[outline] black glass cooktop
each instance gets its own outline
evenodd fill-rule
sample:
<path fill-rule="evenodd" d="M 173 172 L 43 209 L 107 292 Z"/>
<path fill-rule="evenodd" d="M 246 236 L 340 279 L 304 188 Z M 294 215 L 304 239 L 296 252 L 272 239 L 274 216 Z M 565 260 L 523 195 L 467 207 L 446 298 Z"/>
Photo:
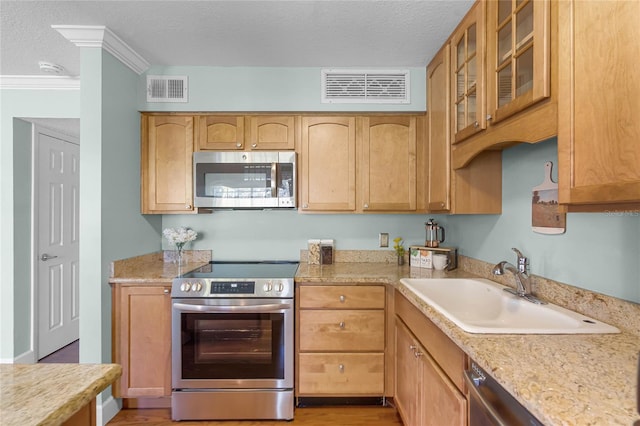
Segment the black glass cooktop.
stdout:
<path fill-rule="evenodd" d="M 220 278 L 229 279 L 265 279 L 294 278 L 299 264 L 297 261 L 213 261 L 208 264 L 190 272 L 180 276 L 180 278 L 205 278 L 216 279 Z"/>

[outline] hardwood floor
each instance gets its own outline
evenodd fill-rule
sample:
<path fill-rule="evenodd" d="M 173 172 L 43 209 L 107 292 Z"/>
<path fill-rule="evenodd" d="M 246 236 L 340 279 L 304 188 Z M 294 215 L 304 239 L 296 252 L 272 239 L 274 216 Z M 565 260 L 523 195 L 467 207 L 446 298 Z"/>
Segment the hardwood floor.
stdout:
<path fill-rule="evenodd" d="M 350 407 L 314 407 L 296 408 L 294 420 L 289 422 L 285 421 L 191 421 L 171 422 L 170 409 L 130 409 L 122 410 L 107 424 L 111 426 L 119 426 L 149 424 L 162 425 L 197 426 L 285 426 L 289 425 L 322 426 L 402 426 L 402 422 L 394 407 Z"/>

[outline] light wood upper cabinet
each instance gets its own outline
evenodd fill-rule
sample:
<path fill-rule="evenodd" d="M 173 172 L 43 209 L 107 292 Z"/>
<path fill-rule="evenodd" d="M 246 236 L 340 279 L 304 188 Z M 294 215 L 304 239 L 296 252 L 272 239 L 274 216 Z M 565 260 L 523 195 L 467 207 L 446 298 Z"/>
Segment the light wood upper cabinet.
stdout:
<path fill-rule="evenodd" d="M 244 149 L 245 143 L 244 133 L 245 121 L 243 116 L 209 115 L 200 117 L 199 142 L 199 150 L 239 150 Z"/>
<path fill-rule="evenodd" d="M 420 206 L 419 199 L 423 192 L 419 186 L 418 157 L 422 158 L 424 150 L 420 143 L 425 121 L 418 116 L 383 114 L 357 117 L 343 116 L 315 117 L 302 116 L 301 157 L 301 211 L 354 212 L 359 213 L 397 211 L 401 212 L 416 211 Z"/>
<path fill-rule="evenodd" d="M 403 116 L 358 117 L 357 144 L 360 154 L 359 166 L 360 176 L 360 184 L 358 193 L 361 197 L 360 206 L 363 211 L 411 211 L 416 209 L 416 152 L 417 148 L 416 117 Z"/>
<path fill-rule="evenodd" d="M 481 151 L 500 150 L 521 142 L 534 143 L 546 140 L 556 135 L 558 130 L 557 31 L 557 9 L 560 2 L 548 0 L 478 0 L 453 34 L 451 39 L 452 61 L 452 130 L 454 137 L 451 156 L 452 169 L 465 168 Z M 473 55 L 471 31 L 476 22 L 475 65 L 477 70 L 475 92 L 473 84 Z M 473 93 L 476 97 L 473 111 Z M 477 119 L 478 127 L 470 116 Z M 478 65 L 484 59 L 484 67 Z"/>
<path fill-rule="evenodd" d="M 199 142 L 199 150 L 294 150 L 296 143 L 296 116 L 261 115 L 251 116 L 217 115 L 205 115 L 200 117 Z"/>
<path fill-rule="evenodd" d="M 193 191 L 192 156 L 194 149 L 194 117 L 173 115 L 142 115 L 141 175 L 141 209 L 143 214 L 154 213 L 191 213 L 195 212 L 193 205 Z"/>
<path fill-rule="evenodd" d="M 497 151 L 483 152 L 464 168 L 452 171 L 451 154 L 451 137 L 454 131 L 451 124 L 450 77 L 450 52 L 449 45 L 445 44 L 427 67 L 427 89 L 428 125 L 427 135 L 428 151 L 428 178 L 427 211 L 457 214 L 501 214 L 502 198 L 502 170 L 501 153 Z"/>
<path fill-rule="evenodd" d="M 171 301 L 170 294 L 171 282 L 163 286 L 137 286 L 113 285 L 112 292 L 113 327 L 112 332 L 112 358 L 114 363 L 122 364 L 122 377 L 116 381 L 113 387 L 114 396 L 123 398 L 166 397 L 171 396 Z"/>
<path fill-rule="evenodd" d="M 451 37 L 451 95 L 453 111 L 452 116 L 454 132 L 453 144 L 458 142 L 486 128 L 485 88 L 485 49 L 484 2 L 476 2 L 459 25 Z"/>
<path fill-rule="evenodd" d="M 302 117 L 301 134 L 301 153 L 300 205 L 302 210 L 317 211 L 327 210 L 332 211 L 353 212 L 356 207 L 355 191 L 356 183 L 356 160 L 355 117 L 341 116 L 330 116 L 326 117 Z"/>
<path fill-rule="evenodd" d="M 249 119 L 249 128 L 248 141 L 251 149 L 272 150 L 291 150 L 295 149 L 295 116 L 251 116 Z"/>
<path fill-rule="evenodd" d="M 550 16 L 550 0 L 500 0 L 502 1 L 486 1 L 487 15 L 488 112 L 493 123 L 497 123 L 539 101 L 550 96 L 551 63 L 550 48 L 551 21 Z"/>
<path fill-rule="evenodd" d="M 450 142 L 451 134 L 450 129 L 449 70 L 449 45 L 445 44 L 432 60 L 427 68 L 427 99 L 428 121 L 428 136 L 427 140 L 429 148 L 428 153 L 428 195 L 427 209 L 431 211 L 446 211 L 450 210 L 451 169 L 450 164 Z"/>
<path fill-rule="evenodd" d="M 559 203 L 568 204 L 570 210 L 593 210 L 640 209 L 640 107 L 640 81 L 637 76 L 640 53 L 640 1 L 603 1 L 599 2 L 561 1 L 559 5 L 559 74 L 560 80 L 558 150 L 559 172 Z"/>

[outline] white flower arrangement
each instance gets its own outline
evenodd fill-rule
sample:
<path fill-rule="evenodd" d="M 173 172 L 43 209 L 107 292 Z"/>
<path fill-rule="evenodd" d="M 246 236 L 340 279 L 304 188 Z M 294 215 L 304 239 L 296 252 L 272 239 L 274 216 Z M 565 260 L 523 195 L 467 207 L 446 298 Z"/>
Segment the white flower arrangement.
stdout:
<path fill-rule="evenodd" d="M 184 227 L 172 228 L 166 228 L 162 231 L 164 236 L 170 244 L 175 246 L 180 251 L 185 244 L 189 242 L 193 241 L 197 238 L 198 234 L 193 230 L 183 226 Z"/>

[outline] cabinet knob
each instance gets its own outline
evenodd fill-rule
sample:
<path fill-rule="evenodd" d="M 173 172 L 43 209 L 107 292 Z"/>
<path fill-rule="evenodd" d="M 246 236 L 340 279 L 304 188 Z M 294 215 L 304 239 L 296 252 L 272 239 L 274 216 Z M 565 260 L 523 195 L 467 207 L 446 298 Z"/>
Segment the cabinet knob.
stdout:
<path fill-rule="evenodd" d="M 308 204 L 303 204 L 303 208 L 306 209 L 308 208 Z"/>
<path fill-rule="evenodd" d="M 170 293 L 170 289 L 165 288 L 164 291 L 163 289 L 164 294 L 168 294 Z"/>
<path fill-rule="evenodd" d="M 477 121 L 475 121 L 474 126 L 476 128 L 480 127 L 479 126 L 479 122 Z"/>
<path fill-rule="evenodd" d="M 344 373 L 344 366 L 343 364 L 339 364 L 338 368 L 339 368 L 340 373 Z"/>
<path fill-rule="evenodd" d="M 369 205 L 368 204 L 364 204 L 364 208 L 367 209 L 369 208 Z"/>
<path fill-rule="evenodd" d="M 241 149 L 242 147 L 242 143 L 236 143 L 236 148 Z"/>
<path fill-rule="evenodd" d="M 423 353 L 419 351 L 414 351 L 414 357 L 417 358 L 423 355 Z"/>
<path fill-rule="evenodd" d="M 486 120 L 489 121 L 493 120 L 492 119 L 492 116 L 489 114 L 486 115 Z"/>
<path fill-rule="evenodd" d="M 257 146 L 257 145 L 255 142 L 253 145 L 252 143 L 252 148 L 256 148 Z"/>
<path fill-rule="evenodd" d="M 343 303 L 345 302 L 346 298 L 344 295 L 340 295 L 339 298 L 340 302 Z"/>
<path fill-rule="evenodd" d="M 341 321 L 339 324 L 339 327 L 342 329 L 346 328 L 345 327 L 345 322 Z"/>
<path fill-rule="evenodd" d="M 415 349 L 418 347 L 415 345 L 410 345 L 409 348 L 410 350 L 415 351 Z"/>
<path fill-rule="evenodd" d="M 185 204 L 185 208 L 186 210 L 190 210 L 192 209 L 192 205 L 188 204 L 186 206 Z"/>

